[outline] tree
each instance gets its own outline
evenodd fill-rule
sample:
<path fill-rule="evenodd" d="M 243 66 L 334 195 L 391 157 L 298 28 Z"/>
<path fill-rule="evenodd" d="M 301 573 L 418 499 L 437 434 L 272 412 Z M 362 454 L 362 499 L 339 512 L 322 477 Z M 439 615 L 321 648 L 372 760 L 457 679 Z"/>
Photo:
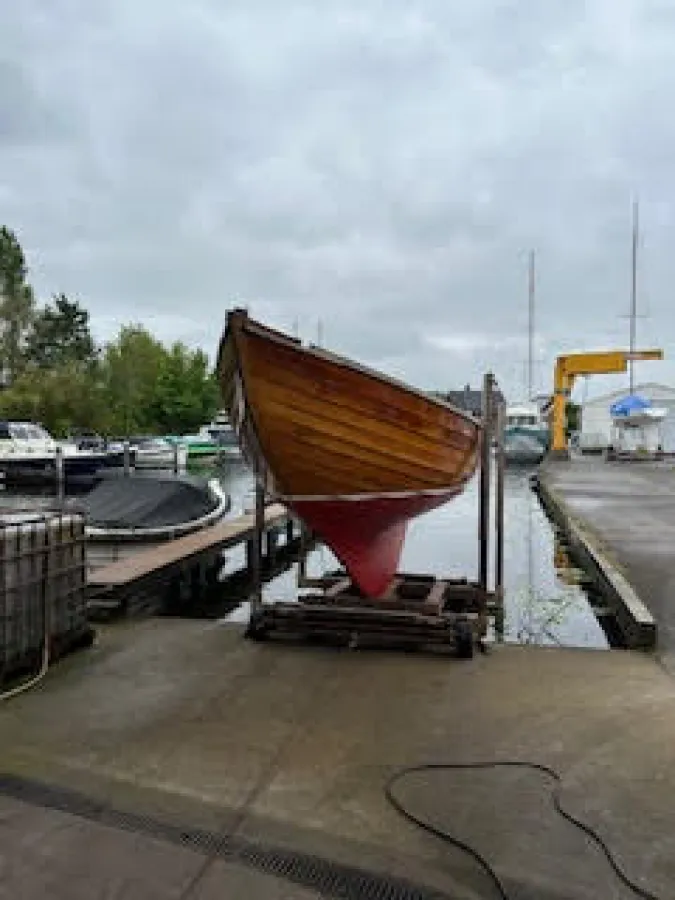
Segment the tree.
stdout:
<path fill-rule="evenodd" d="M 46 369 L 67 364 L 92 365 L 96 358 L 96 347 L 90 330 L 89 313 L 76 301 L 71 301 L 62 293 L 53 298 L 53 305 L 47 305 L 36 314 L 27 338 L 26 355 L 28 361 L 40 368 Z"/>
<path fill-rule="evenodd" d="M 567 401 L 566 406 L 566 429 L 568 436 L 573 432 L 580 430 L 581 422 L 581 406 L 571 401 Z"/>
<path fill-rule="evenodd" d="M 156 427 L 155 415 L 156 411 L 156 386 L 167 350 L 140 325 L 129 325 L 122 328 L 116 341 L 109 343 L 105 349 L 102 362 L 102 376 L 105 386 L 107 402 L 112 414 L 115 431 L 126 435 L 136 432 L 154 431 Z"/>
<path fill-rule="evenodd" d="M 24 357 L 23 352 L 26 338 L 34 313 L 34 302 L 33 291 L 26 281 L 27 268 L 23 251 L 14 233 L 4 226 L 0 230 L 0 377 L 2 382 L 11 384 L 23 368 Z"/>
<path fill-rule="evenodd" d="M 112 434 L 183 432 L 194 429 L 211 418 L 218 407 L 219 390 L 205 353 L 191 350 L 179 342 L 168 349 L 140 325 L 126 325 L 100 353 L 91 334 L 89 312 L 79 303 L 60 293 L 37 312 L 32 289 L 27 282 L 28 269 L 22 248 L 14 233 L 6 227 L 0 228 L 0 388 L 0 416 L 40 421 L 58 436 L 77 426 Z"/>
<path fill-rule="evenodd" d="M 209 370 L 208 358 L 201 350 L 191 351 L 180 342 L 176 342 L 165 354 L 156 386 L 155 397 L 155 419 L 158 430 L 168 433 L 185 433 L 193 430 L 211 419 L 218 409 L 218 388 L 214 377 Z"/>
<path fill-rule="evenodd" d="M 76 426 L 104 432 L 110 427 L 110 412 L 100 381 L 81 366 L 72 362 L 49 370 L 28 369 L 15 380 L 11 387 L 0 393 L 0 416 L 7 418 L 25 419 L 41 422 L 54 436 L 63 436 Z"/>

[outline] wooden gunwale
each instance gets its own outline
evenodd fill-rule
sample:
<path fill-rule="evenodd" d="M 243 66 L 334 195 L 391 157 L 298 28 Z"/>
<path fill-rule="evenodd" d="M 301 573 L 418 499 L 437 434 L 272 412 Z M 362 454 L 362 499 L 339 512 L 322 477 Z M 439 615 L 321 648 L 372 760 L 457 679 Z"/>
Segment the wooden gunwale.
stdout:
<path fill-rule="evenodd" d="M 298 341 L 251 320 L 247 317 L 241 325 L 241 330 L 286 346 L 294 351 L 310 355 L 363 375 L 377 382 L 382 383 L 417 397 L 431 404 L 447 410 L 478 428 L 482 427 L 479 419 L 468 412 L 460 409 L 449 402 L 430 395 L 401 381 L 334 353 L 318 348 L 313 345 L 304 346 Z"/>
<path fill-rule="evenodd" d="M 255 339 L 272 341 L 286 349 L 294 350 L 299 354 L 309 354 L 321 360 L 347 369 L 357 374 L 366 376 L 377 384 L 384 384 L 424 401 L 424 405 L 431 405 L 462 420 L 477 431 L 473 436 L 466 435 L 467 449 L 459 448 L 454 441 L 447 440 L 446 433 L 452 431 L 452 425 L 439 422 L 436 426 L 439 440 L 461 458 L 453 468 L 454 474 L 447 473 L 452 479 L 450 484 L 439 482 L 421 485 L 414 489 L 399 490 L 385 486 L 374 492 L 372 487 L 361 481 L 354 485 L 355 490 L 343 491 L 334 479 L 342 480 L 344 473 L 337 469 L 331 479 L 335 485 L 335 493 L 321 495 L 327 498 L 352 499 L 374 497 L 401 497 L 415 494 L 440 495 L 447 489 L 454 494 L 459 492 L 470 479 L 475 467 L 470 464 L 477 451 L 476 444 L 481 438 L 482 427 L 475 417 L 458 409 L 452 404 L 433 397 L 389 377 L 331 353 L 326 352 L 314 347 L 303 347 L 300 341 L 250 320 L 247 313 L 240 311 L 238 316 L 236 312 L 228 324 L 230 335 L 221 342 L 218 359 L 219 367 L 224 353 L 229 346 L 230 362 L 238 374 L 245 416 L 253 433 L 259 452 L 252 448 L 256 472 L 267 480 L 264 472 L 268 470 L 275 480 L 275 476 L 263 454 L 263 443 L 260 438 L 257 410 L 252 407 L 248 395 L 248 383 L 242 365 L 240 341 L 245 338 L 244 332 Z M 412 464 L 418 473 L 425 468 L 432 469 L 437 475 L 439 468 L 409 457 L 386 453 L 402 465 Z M 281 499 L 310 499 L 314 495 L 285 493 L 275 489 L 274 494 Z M 294 464 L 292 468 L 302 477 L 313 473 L 302 465 Z M 329 403 L 335 408 L 343 407 L 348 412 L 349 405 L 335 402 L 336 397 L 331 397 Z M 377 445 L 378 459 L 382 461 L 381 428 L 376 435 L 381 439 Z M 361 466 L 366 463 L 362 456 L 365 447 L 357 443 Z M 428 442 L 420 438 L 418 445 L 420 449 L 427 449 Z M 395 436 L 396 428 L 384 422 L 385 427 Z M 363 411 L 358 407 L 351 407 L 354 413 L 363 415 Z M 380 461 L 377 467 L 378 474 L 382 474 L 383 467 Z M 332 446 L 331 453 L 336 456 L 342 455 Z M 403 414 L 409 413 L 404 406 L 400 408 Z M 445 474 L 446 468 L 441 465 L 440 470 Z M 285 475 L 290 474 L 285 463 Z M 435 436 L 427 434 L 432 441 Z M 298 440 L 297 432 L 292 436 Z"/>

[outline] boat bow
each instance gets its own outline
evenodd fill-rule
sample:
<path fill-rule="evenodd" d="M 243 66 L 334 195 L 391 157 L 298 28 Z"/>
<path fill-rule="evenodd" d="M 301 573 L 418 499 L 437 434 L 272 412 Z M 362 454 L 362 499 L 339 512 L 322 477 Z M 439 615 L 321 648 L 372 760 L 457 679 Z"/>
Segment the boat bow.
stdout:
<path fill-rule="evenodd" d="M 349 360 L 313 347 L 303 347 L 300 341 L 253 321 L 243 309 L 230 312 L 219 352 L 218 369 L 224 402 L 244 455 L 263 489 L 291 507 L 339 558 L 362 593 L 375 598 L 385 592 L 397 570 L 408 520 L 443 504 L 461 492 L 476 470 L 482 429 L 476 419 L 453 406 Z"/>

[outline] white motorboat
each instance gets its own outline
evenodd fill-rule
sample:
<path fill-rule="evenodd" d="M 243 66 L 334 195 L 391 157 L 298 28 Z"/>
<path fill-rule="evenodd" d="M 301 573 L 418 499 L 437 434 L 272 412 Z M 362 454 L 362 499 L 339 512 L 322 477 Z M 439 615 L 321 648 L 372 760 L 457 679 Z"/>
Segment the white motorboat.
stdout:
<path fill-rule="evenodd" d="M 504 457 L 507 465 L 537 465 L 542 461 L 545 455 L 545 447 L 535 436 L 519 432 L 504 432 Z"/>
<path fill-rule="evenodd" d="M 536 404 L 526 403 L 506 407 L 504 438 L 505 459 L 508 464 L 517 464 L 521 465 L 534 464 L 540 463 L 547 451 L 549 438 L 549 429 Z"/>
<path fill-rule="evenodd" d="M 137 437 L 130 439 L 130 448 L 134 462 L 134 467 L 138 469 L 174 469 L 181 470 L 185 469 L 187 462 L 187 447 L 181 443 L 173 444 L 161 437 Z"/>
<path fill-rule="evenodd" d="M 225 411 L 220 411 L 209 425 L 202 426 L 198 434 L 213 441 L 217 444 L 221 455 L 230 456 L 240 456 L 241 452 L 236 434 L 230 422 L 229 417 Z"/>
<path fill-rule="evenodd" d="M 86 534 L 90 541 L 117 542 L 161 541 L 172 539 L 209 526 L 223 518 L 230 509 L 230 496 L 222 487 L 217 479 L 204 480 L 183 476 L 177 478 L 139 476 L 129 478 L 105 477 L 79 504 L 87 516 Z"/>
<path fill-rule="evenodd" d="M 58 442 L 40 424 L 24 421 L 0 421 L 0 471 L 6 484 L 23 485 L 35 485 L 52 484 L 60 479 L 60 471 L 65 485 L 91 484 L 101 476 L 102 470 L 123 466 L 123 452 L 113 452 L 100 450 L 82 449 L 72 442 Z"/>
<path fill-rule="evenodd" d="M 217 480 L 196 479 L 189 476 L 151 476 L 140 473 L 126 478 L 110 474 L 76 504 L 86 514 L 87 568 L 90 573 L 103 565 L 122 559 L 131 559 L 135 554 L 213 525 L 225 517 L 230 509 L 230 497 Z"/>
<path fill-rule="evenodd" d="M 650 401 L 635 394 L 631 394 L 614 403 L 609 409 L 612 420 L 612 438 L 609 455 L 624 455 L 628 457 L 652 458 L 658 455 L 662 448 L 662 424 L 669 411 L 664 408 L 654 407 Z"/>

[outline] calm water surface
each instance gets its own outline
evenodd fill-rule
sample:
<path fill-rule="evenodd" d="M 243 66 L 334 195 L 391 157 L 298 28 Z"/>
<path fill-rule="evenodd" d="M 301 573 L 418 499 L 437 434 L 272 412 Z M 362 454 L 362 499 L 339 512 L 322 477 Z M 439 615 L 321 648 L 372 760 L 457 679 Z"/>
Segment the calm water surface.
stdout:
<path fill-rule="evenodd" d="M 505 491 L 505 609 L 504 640 L 511 642 L 583 647 L 607 648 L 608 641 L 592 609 L 587 596 L 576 582 L 575 573 L 554 530 L 529 485 L 529 472 L 507 472 Z M 477 578 L 478 552 L 478 503 L 477 480 L 462 495 L 443 507 L 413 521 L 409 527 L 401 564 L 401 571 L 426 572 L 439 576 Z M 234 505 L 240 511 L 242 497 L 253 489 L 250 475 L 240 464 L 221 471 L 220 478 L 237 500 Z M 293 569 L 266 585 L 264 595 L 266 600 L 290 600 L 295 596 L 297 571 Z M 310 575 L 318 575 L 340 564 L 325 547 L 311 553 L 308 567 Z M 241 621 L 246 619 L 248 612 L 245 604 L 229 617 Z M 243 554 L 232 559 L 232 569 L 243 561 Z"/>
<path fill-rule="evenodd" d="M 608 643 L 586 595 L 576 582 L 575 574 L 554 531 L 529 486 L 528 472 L 508 472 L 505 493 L 505 641 L 583 647 L 607 647 Z M 443 507 L 413 521 L 410 525 L 401 563 L 402 570 L 473 579 L 477 578 L 477 485 L 474 481 L 462 495 Z M 233 497 L 231 516 L 241 515 L 246 500 L 251 500 L 252 478 L 245 466 L 237 462 L 229 462 L 215 472 Z M 291 600 L 296 594 L 296 567 L 265 586 L 265 600 Z M 55 504 L 53 497 L 18 495 L 1 492 L 0 505 L 38 509 Z M 315 576 L 338 566 L 338 562 L 326 548 L 320 548 L 310 553 L 308 573 Z M 225 570 L 232 571 L 244 563 L 245 550 L 240 546 L 227 555 Z M 248 612 L 245 604 L 229 616 L 231 620 L 245 621 Z"/>

